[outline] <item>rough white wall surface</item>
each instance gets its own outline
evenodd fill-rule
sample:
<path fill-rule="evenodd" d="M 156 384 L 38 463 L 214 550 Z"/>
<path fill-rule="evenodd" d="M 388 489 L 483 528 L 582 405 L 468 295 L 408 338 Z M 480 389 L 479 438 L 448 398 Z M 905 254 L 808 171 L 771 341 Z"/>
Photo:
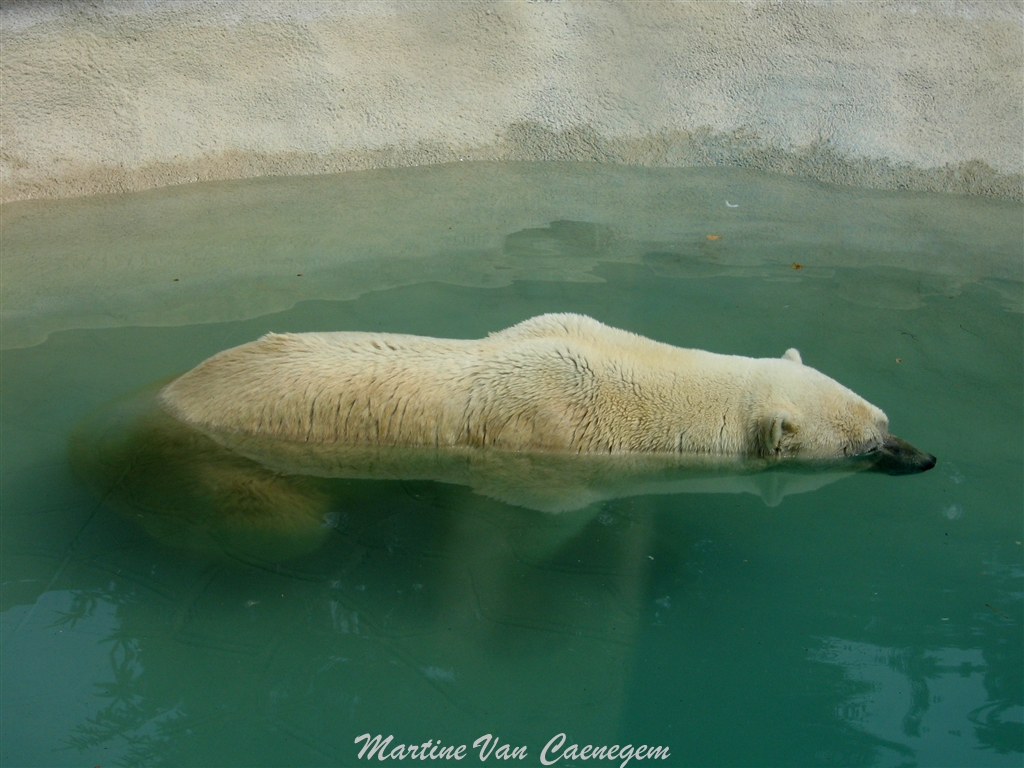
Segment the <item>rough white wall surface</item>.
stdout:
<path fill-rule="evenodd" d="M 161 1 L 78 3 L 8 1 L 0 12 L 2 39 L 0 199 L 11 200 L 139 189 L 196 180 L 324 172 L 471 159 L 588 160 L 660 166 L 735 165 L 874 187 L 917 188 L 1019 198 L 1024 167 L 1024 5 L 1018 0 L 947 2 L 509 2 L 480 0 L 423 2 Z"/>

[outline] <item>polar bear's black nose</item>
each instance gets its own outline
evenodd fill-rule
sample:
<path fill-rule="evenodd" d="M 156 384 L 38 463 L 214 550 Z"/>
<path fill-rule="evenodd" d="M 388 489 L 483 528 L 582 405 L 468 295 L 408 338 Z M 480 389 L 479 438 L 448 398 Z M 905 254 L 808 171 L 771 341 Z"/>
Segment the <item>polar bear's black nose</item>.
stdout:
<path fill-rule="evenodd" d="M 936 465 L 936 457 L 931 454 L 921 451 L 906 441 L 893 435 L 889 435 L 878 453 L 878 457 L 872 469 L 892 475 L 912 474 L 931 470 Z"/>

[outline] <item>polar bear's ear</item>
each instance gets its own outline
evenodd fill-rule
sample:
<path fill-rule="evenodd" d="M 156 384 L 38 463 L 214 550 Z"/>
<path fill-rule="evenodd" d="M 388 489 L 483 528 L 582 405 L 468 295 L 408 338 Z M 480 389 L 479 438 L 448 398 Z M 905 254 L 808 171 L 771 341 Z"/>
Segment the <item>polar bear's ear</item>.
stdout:
<path fill-rule="evenodd" d="M 790 360 L 798 364 L 802 364 L 801 356 L 798 350 L 794 348 L 789 348 L 782 356 L 783 360 L 784 359 Z"/>
<path fill-rule="evenodd" d="M 762 420 L 760 426 L 760 439 L 762 455 L 767 456 L 779 455 L 782 451 L 782 446 L 785 436 L 796 431 L 796 425 L 788 411 L 776 410 L 766 415 Z"/>

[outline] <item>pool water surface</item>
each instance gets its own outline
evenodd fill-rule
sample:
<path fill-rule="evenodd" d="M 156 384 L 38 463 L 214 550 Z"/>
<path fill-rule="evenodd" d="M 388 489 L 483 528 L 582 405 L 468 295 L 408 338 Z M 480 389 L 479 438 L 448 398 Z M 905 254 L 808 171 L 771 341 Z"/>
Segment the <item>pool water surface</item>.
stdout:
<path fill-rule="evenodd" d="M 663 749 L 661 765 L 1019 765 L 1024 753 L 1024 343 L 1021 205 L 948 196 L 856 190 L 733 170 L 654 170 L 567 165 L 458 165 L 323 177 L 206 184 L 123 196 L 10 205 L 5 213 L 2 383 L 2 765 L 358 765 L 361 734 L 394 736 L 389 745 L 466 746 L 464 763 L 500 763 L 517 749 L 532 766 L 557 735 L 545 758 L 558 765 L 620 765 L 563 755 L 572 744 L 626 748 Z M 471 339 L 555 310 L 578 313 L 671 344 L 764 358 L 798 347 L 805 361 L 887 411 L 893 432 L 939 457 L 933 471 L 905 477 L 860 473 L 771 495 L 747 488 L 611 494 L 560 514 L 510 502 L 460 483 L 279 474 L 185 439 L 168 451 L 139 427 L 155 386 L 217 352 L 272 331 L 384 331 Z M 246 517 L 256 484 L 264 517 Z"/>

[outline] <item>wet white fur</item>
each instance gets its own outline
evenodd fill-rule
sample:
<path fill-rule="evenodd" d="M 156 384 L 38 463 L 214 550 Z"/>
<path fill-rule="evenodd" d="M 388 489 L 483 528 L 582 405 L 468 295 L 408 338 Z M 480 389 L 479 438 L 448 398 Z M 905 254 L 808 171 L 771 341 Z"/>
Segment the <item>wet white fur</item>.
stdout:
<path fill-rule="evenodd" d="M 843 386 L 801 362 L 799 352 L 790 348 L 782 358 L 758 359 L 673 347 L 569 313 L 538 316 L 480 340 L 452 340 L 404 335 L 356 332 L 273 334 L 217 354 L 171 383 L 161 393 L 161 402 L 176 417 L 203 430 L 274 436 L 290 440 L 340 444 L 459 446 L 580 453 L 665 452 L 742 456 L 828 458 L 863 453 L 881 444 L 888 432 L 886 414 Z"/>

